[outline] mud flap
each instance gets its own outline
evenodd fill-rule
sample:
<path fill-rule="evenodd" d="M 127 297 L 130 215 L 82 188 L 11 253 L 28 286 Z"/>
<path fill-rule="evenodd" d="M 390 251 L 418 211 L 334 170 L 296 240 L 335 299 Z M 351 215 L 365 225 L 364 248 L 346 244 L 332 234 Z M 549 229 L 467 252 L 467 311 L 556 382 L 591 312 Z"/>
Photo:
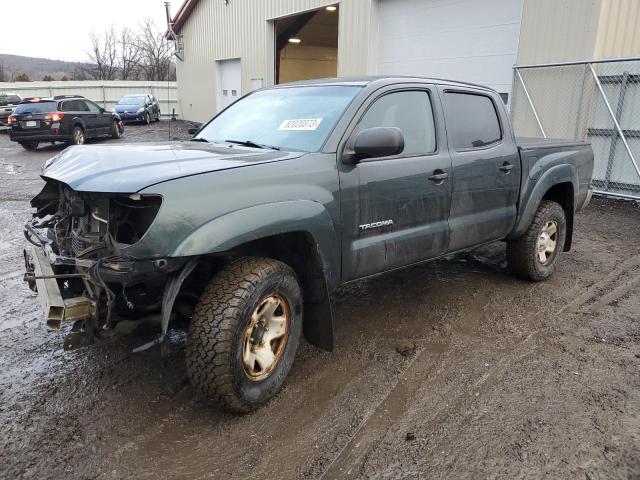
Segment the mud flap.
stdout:
<path fill-rule="evenodd" d="M 304 309 L 304 314 L 303 329 L 306 340 L 310 343 L 322 349 L 329 351 L 334 351 L 333 311 L 330 296 L 326 293 L 321 301 L 311 302 L 305 302 Z"/>

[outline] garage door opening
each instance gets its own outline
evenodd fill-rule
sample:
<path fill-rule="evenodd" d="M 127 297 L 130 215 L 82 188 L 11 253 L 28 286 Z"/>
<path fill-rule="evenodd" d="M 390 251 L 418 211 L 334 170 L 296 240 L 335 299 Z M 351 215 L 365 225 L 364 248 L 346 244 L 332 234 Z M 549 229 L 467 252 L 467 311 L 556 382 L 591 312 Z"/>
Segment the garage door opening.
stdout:
<path fill-rule="evenodd" d="M 309 79 L 331 77 L 337 76 L 338 30 L 339 6 L 335 5 L 275 20 L 276 47 L 275 52 L 275 79 L 277 84 Z"/>

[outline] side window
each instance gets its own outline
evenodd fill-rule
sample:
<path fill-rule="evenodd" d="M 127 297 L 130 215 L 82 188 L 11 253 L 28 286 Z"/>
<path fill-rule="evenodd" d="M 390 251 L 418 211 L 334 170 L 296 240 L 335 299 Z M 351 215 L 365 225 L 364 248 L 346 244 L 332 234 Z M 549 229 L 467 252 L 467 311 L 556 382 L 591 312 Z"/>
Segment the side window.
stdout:
<path fill-rule="evenodd" d="M 424 91 L 403 91 L 387 94 L 375 101 L 362 117 L 358 125 L 358 131 L 368 128 L 377 127 L 396 127 L 402 130 L 405 140 L 405 147 L 403 153 L 410 155 L 430 153 L 436 151 L 436 139 L 434 119 L 429 94 Z"/>
<path fill-rule="evenodd" d="M 100 113 L 100 107 L 91 101 L 85 100 L 81 102 L 86 106 L 85 110 L 96 113 Z"/>
<path fill-rule="evenodd" d="M 69 108 L 69 103 L 71 102 L 60 102 L 58 110 L 62 112 L 66 112 L 71 111 Z"/>
<path fill-rule="evenodd" d="M 489 97 L 482 95 L 452 92 L 445 92 L 445 99 L 447 114 L 447 129 L 452 146 L 456 150 L 479 148 L 493 144 L 503 139 L 498 116 L 493 102 Z"/>

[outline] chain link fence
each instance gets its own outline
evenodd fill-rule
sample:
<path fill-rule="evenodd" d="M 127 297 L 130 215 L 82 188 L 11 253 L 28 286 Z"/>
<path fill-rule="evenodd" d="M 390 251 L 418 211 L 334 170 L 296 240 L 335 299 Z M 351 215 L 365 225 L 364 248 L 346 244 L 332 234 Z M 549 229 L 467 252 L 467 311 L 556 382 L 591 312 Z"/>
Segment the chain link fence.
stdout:
<path fill-rule="evenodd" d="M 514 67 L 513 91 L 510 108 L 516 136 L 585 140 L 591 143 L 596 158 L 592 185 L 595 193 L 628 198 L 640 199 L 640 57 L 597 61 L 518 66 Z"/>

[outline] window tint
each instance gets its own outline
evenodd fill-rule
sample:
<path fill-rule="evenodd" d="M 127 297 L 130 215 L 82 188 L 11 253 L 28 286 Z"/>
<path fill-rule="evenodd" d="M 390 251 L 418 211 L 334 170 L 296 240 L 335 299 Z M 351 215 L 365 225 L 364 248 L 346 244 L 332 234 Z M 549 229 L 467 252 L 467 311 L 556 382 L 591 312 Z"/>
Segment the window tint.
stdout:
<path fill-rule="evenodd" d="M 86 106 L 82 100 L 69 100 L 65 102 L 64 101 L 63 106 L 64 110 L 62 111 L 79 112 L 88 111 L 87 107 Z"/>
<path fill-rule="evenodd" d="M 8 94 L 10 95 L 0 95 L 0 106 L 15 105 L 19 104 L 21 100 L 20 96 Z"/>
<path fill-rule="evenodd" d="M 447 108 L 447 130 L 453 146 L 455 150 L 478 148 L 489 145 L 502 139 L 500 125 L 493 102 L 489 97 L 482 95 L 446 92 L 445 96 Z"/>
<path fill-rule="evenodd" d="M 57 103 L 53 101 L 46 101 L 44 102 L 34 102 L 22 103 L 16 107 L 14 114 L 40 113 L 46 113 L 55 112 Z"/>
<path fill-rule="evenodd" d="M 402 154 L 418 154 L 434 152 L 436 148 L 435 125 L 429 95 L 426 91 L 405 91 L 387 94 L 377 100 L 366 112 L 358 124 L 358 131 L 368 128 L 377 127 L 396 127 L 402 130 L 405 141 L 405 147 Z"/>
<path fill-rule="evenodd" d="M 85 110 L 97 113 L 101 112 L 100 111 L 100 107 L 96 104 L 90 101 L 86 100 L 82 101 L 81 101 L 85 106 Z"/>

